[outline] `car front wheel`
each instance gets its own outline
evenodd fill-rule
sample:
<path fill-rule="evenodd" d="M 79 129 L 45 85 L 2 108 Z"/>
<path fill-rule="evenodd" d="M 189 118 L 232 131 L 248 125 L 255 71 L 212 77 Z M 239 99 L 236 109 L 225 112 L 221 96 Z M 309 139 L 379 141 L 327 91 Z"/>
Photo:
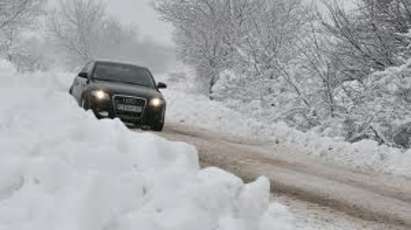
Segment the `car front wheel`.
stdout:
<path fill-rule="evenodd" d="M 89 104 L 86 99 L 83 98 L 81 102 L 81 106 L 83 109 L 87 111 L 88 109 L 89 111 L 90 106 L 89 108 Z"/>
<path fill-rule="evenodd" d="M 152 127 L 152 130 L 157 132 L 161 132 L 163 130 L 164 126 L 164 122 L 162 121 L 160 122 L 159 122 Z"/>

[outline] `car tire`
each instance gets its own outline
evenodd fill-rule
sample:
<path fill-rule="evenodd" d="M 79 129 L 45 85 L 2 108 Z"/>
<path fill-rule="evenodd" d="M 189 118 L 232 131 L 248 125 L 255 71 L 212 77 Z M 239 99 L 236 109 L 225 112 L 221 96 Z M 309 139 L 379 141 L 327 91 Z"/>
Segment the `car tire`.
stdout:
<path fill-rule="evenodd" d="M 163 130 L 164 126 L 164 122 L 159 122 L 153 126 L 152 129 L 153 131 L 157 132 L 161 132 Z"/>
<path fill-rule="evenodd" d="M 81 102 L 81 106 L 85 111 L 86 109 L 86 111 L 90 109 L 88 101 L 84 99 L 83 98 Z"/>

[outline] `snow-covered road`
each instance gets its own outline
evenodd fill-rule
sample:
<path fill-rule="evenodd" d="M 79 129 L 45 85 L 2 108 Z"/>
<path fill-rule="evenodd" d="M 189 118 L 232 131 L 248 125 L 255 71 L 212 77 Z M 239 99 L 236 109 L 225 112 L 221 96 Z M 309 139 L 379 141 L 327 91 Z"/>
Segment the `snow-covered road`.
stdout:
<path fill-rule="evenodd" d="M 344 223 L 343 219 L 351 218 L 345 222 L 351 224 L 344 229 L 409 229 L 411 225 L 411 180 L 383 175 L 361 173 L 332 165 L 326 165 L 305 157 L 289 146 L 268 144 L 270 142 L 241 139 L 215 133 L 202 129 L 191 128 L 172 124 L 167 126 L 166 130 L 162 135 L 171 140 L 187 142 L 194 145 L 198 148 L 203 166 L 217 166 L 233 173 L 241 177 L 246 181 L 250 181 L 261 175 L 267 176 L 271 182 L 271 189 L 274 194 L 285 194 L 289 201 L 290 206 L 298 206 L 295 201 L 303 201 L 307 203 L 312 203 L 331 208 L 330 210 L 347 214 L 347 215 L 336 215 L 322 208 L 317 209 L 325 211 L 320 215 L 313 208 L 306 209 L 316 214 L 306 214 L 309 215 L 318 216 L 318 221 L 325 220 L 330 222 L 331 227 L 333 222 Z M 343 218 L 333 221 L 323 217 L 327 213 L 334 217 L 341 216 Z M 310 229 L 307 224 L 303 229 Z M 298 216 L 304 216 L 301 212 Z"/>

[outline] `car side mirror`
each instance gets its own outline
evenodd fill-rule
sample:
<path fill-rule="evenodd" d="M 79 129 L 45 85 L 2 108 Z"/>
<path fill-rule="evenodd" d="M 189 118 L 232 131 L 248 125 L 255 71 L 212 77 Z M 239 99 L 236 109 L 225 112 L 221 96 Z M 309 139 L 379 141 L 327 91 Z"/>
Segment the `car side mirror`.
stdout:
<path fill-rule="evenodd" d="M 81 72 L 77 75 L 81 78 L 88 78 L 88 74 L 85 72 Z"/>
<path fill-rule="evenodd" d="M 167 85 L 165 83 L 161 82 L 160 81 L 157 85 L 157 88 L 160 89 L 166 89 L 167 87 Z"/>

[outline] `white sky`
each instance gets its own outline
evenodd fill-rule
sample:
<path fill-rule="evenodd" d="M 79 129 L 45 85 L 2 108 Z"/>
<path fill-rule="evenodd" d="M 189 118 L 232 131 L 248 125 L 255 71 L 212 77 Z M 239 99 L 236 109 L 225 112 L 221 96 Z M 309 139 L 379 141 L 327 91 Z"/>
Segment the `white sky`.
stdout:
<path fill-rule="evenodd" d="M 151 0 L 107 0 L 108 8 L 109 12 L 120 19 L 123 23 L 128 24 L 136 24 L 138 27 L 140 32 L 143 36 L 148 37 L 153 40 L 159 42 L 164 45 L 173 45 L 172 38 L 172 27 L 168 24 L 160 20 L 157 12 L 151 8 L 150 3 Z"/>

